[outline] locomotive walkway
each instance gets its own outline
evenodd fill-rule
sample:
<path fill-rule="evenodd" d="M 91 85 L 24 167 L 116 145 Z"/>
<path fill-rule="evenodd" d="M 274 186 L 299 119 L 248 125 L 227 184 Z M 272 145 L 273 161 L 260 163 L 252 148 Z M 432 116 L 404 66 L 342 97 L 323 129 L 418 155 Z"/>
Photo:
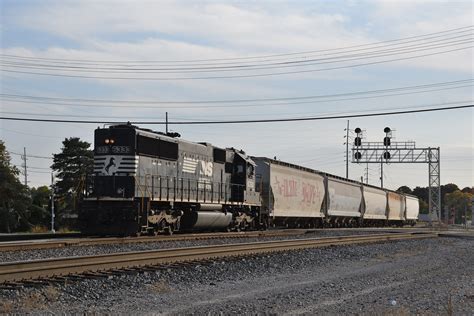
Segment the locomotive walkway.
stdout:
<path fill-rule="evenodd" d="M 435 233 L 421 233 L 378 234 L 316 238 L 285 240 L 245 243 L 156 250 L 150 251 L 131 252 L 92 256 L 60 258 L 21 262 L 13 262 L 0 264 L 0 284 L 15 284 L 15 282 L 38 282 L 32 280 L 40 280 L 39 282 L 64 282 L 65 277 L 106 277 L 111 274 L 124 273 L 131 271 L 150 270 L 159 269 L 161 265 L 172 264 L 184 264 L 188 262 L 205 261 L 221 258 L 244 256 L 309 248 L 353 244 L 382 242 L 399 240 L 435 238 L 439 235 Z"/>

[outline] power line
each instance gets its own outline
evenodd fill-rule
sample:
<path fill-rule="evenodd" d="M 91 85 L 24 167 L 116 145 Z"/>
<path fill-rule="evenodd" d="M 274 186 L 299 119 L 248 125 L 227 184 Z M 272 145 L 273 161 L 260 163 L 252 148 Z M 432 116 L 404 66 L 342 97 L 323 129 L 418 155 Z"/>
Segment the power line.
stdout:
<path fill-rule="evenodd" d="M 220 124 L 235 124 L 258 123 L 292 122 L 293 121 L 306 121 L 325 120 L 349 118 L 364 117 L 370 117 L 418 113 L 462 109 L 474 107 L 474 103 L 469 105 L 455 106 L 449 107 L 435 108 L 414 110 L 410 110 L 389 112 L 384 112 L 365 114 L 354 114 L 350 115 L 328 116 L 293 118 L 271 119 L 247 120 L 212 121 L 182 121 L 168 122 L 168 124 L 179 125 L 197 125 Z M 0 119 L 6 120 L 38 122 L 61 123 L 99 124 L 122 124 L 125 122 L 88 120 L 68 120 L 46 119 L 25 118 L 11 117 L 2 117 Z M 162 125 L 167 123 L 160 121 L 137 121 L 135 122 L 129 122 L 135 124 L 139 124 Z"/>
<path fill-rule="evenodd" d="M 407 40 L 414 39 L 418 39 L 435 35 L 444 34 L 458 31 L 460 32 L 472 30 L 473 26 L 471 25 L 447 30 L 420 35 L 396 39 L 382 41 L 364 44 L 355 45 L 338 48 L 334 48 L 328 49 L 299 52 L 277 54 L 254 56 L 227 58 L 202 59 L 188 60 L 175 60 L 147 61 L 127 61 L 119 60 L 115 61 L 107 60 L 95 60 L 73 59 L 47 58 L 23 56 L 3 54 L 0 54 L 0 56 L 33 60 L 42 60 L 68 62 L 86 62 L 109 63 L 186 63 L 217 61 L 242 60 L 255 59 L 268 58 L 299 55 L 341 50 L 360 47 L 364 47 Z"/>
<path fill-rule="evenodd" d="M 28 71 L 12 70 L 4 69 L 1 71 L 12 73 L 48 76 L 72 78 L 97 79 L 124 80 L 147 80 L 160 81 L 183 80 L 198 80 L 221 79 L 244 78 L 249 78 L 264 77 L 278 75 L 283 75 L 309 73 L 323 71 L 336 70 L 366 66 L 399 61 L 408 60 L 459 51 L 472 48 L 474 46 L 466 46 L 464 47 L 431 53 L 412 56 L 364 63 L 315 69 L 305 70 L 300 70 L 281 72 L 277 72 L 254 74 L 231 75 L 227 76 L 212 76 L 190 77 L 163 77 L 159 78 L 155 77 L 121 77 L 99 76 L 76 75 L 57 73 L 47 73 Z"/>
<path fill-rule="evenodd" d="M 73 102 L 113 103 L 138 104 L 206 104 L 229 103 L 265 102 L 280 101 L 305 100 L 310 99 L 320 99 L 359 95 L 364 94 L 374 94 L 407 90 L 430 88 L 442 86 L 446 86 L 469 83 L 473 83 L 474 79 L 473 78 L 460 80 L 425 84 L 420 85 L 408 86 L 374 90 L 361 91 L 333 94 L 306 96 L 299 96 L 275 98 L 247 99 L 235 99 L 213 100 L 194 100 L 196 101 L 186 100 L 179 101 L 173 100 L 169 100 L 165 101 L 161 100 L 119 100 L 71 98 L 48 97 L 42 96 L 23 95 L 13 94 L 0 94 L 0 97 L 40 100 L 45 101 L 49 103 L 58 101 Z"/>
<path fill-rule="evenodd" d="M 272 69 L 294 67 L 304 67 L 314 65 L 328 64 L 369 59 L 416 52 L 460 45 L 467 44 L 472 42 L 472 34 L 466 34 L 445 39 L 437 40 L 426 43 L 421 43 L 387 49 L 375 50 L 362 53 L 349 54 L 331 57 L 317 58 L 313 58 L 307 57 L 301 60 L 292 61 L 286 60 L 278 62 L 256 63 L 240 65 L 222 65 L 218 66 L 180 67 L 160 66 L 163 68 L 152 68 L 148 65 L 144 68 L 136 68 L 137 66 L 104 67 L 98 66 L 88 66 L 84 65 L 80 66 L 67 64 L 63 65 L 18 61 L 1 61 L 0 64 L 6 67 L 22 68 L 27 69 L 58 70 L 81 72 L 104 73 L 110 73 L 114 74 L 127 73 L 167 74 L 186 73 L 223 72 L 234 71 Z M 461 38 L 460 40 L 448 41 L 448 40 Z"/>
<path fill-rule="evenodd" d="M 45 171 L 35 171 L 31 170 L 27 172 L 31 173 L 46 174 L 51 174 L 51 172 Z"/>
<path fill-rule="evenodd" d="M 59 114 L 44 113 L 18 112 L 4 111 L 0 111 L 0 115 L 4 114 L 19 115 L 27 115 L 53 117 L 80 118 L 94 118 L 97 116 L 85 115 Z M 127 121 L 132 120 L 144 119 L 149 118 L 149 114 L 148 116 L 100 116 L 104 119 L 126 119 Z M 469 103 L 473 100 L 461 100 L 463 101 L 444 102 L 441 104 L 435 104 L 423 105 L 415 106 L 418 108 L 426 108 L 434 106 L 458 104 L 463 103 Z M 323 113 L 326 115 L 345 114 L 351 113 L 353 114 L 360 113 L 365 113 L 373 111 L 373 109 L 367 109 L 365 110 L 359 110 L 354 112 L 342 111 L 335 111 Z M 409 106 L 392 108 L 384 108 L 384 110 L 398 110 L 410 108 L 415 107 L 412 105 Z M 186 118 L 174 117 L 178 119 L 185 121 L 190 121 L 197 120 L 201 121 L 204 120 L 196 117 L 190 119 Z M 254 117 L 256 114 L 251 114 L 247 115 L 240 115 L 245 117 L 250 116 Z M 316 115 L 311 113 L 300 113 L 298 114 L 311 115 Z M 274 116 L 272 115 L 276 114 L 280 116 L 282 114 L 272 113 L 267 115 Z M 205 121 L 209 119 L 210 115 L 206 115 Z M 297 114 L 293 110 L 291 114 Z M 237 115 L 233 117 L 240 117 Z"/>
<path fill-rule="evenodd" d="M 35 134 L 22 132 L 20 131 L 12 130 L 1 127 L 0 126 L 0 130 L 3 130 L 9 132 L 16 133 L 24 135 L 39 137 L 50 138 L 62 139 L 63 137 L 54 136 L 44 135 Z"/>
<path fill-rule="evenodd" d="M 407 95 L 450 90 L 463 88 L 472 87 L 472 83 L 471 85 L 464 85 L 451 87 L 409 92 L 384 94 L 372 96 L 368 96 L 348 98 L 331 99 L 323 100 L 317 100 L 281 103 L 258 104 L 236 105 L 225 105 L 203 106 L 133 106 L 133 108 L 156 109 L 182 109 L 213 108 L 232 108 L 263 107 L 272 106 L 270 107 L 304 104 L 309 104 L 333 102 L 350 101 L 355 100 L 379 98 L 385 97 Z M 78 104 L 58 103 L 43 101 L 32 101 L 13 99 L 14 100 L 2 98 L 4 100 L 15 103 L 40 104 L 69 106 L 86 107 L 109 108 L 130 108 L 130 106 L 105 105 L 101 104 L 97 105 L 89 104 Z"/>
<path fill-rule="evenodd" d="M 51 170 L 51 168 L 39 167 L 31 166 L 27 166 L 27 169 L 31 169 L 44 170 Z M 21 168 L 19 167 L 23 168 L 25 166 L 15 165 L 16 167 Z"/>
<path fill-rule="evenodd" d="M 49 159 L 54 159 L 51 157 L 42 156 L 34 155 L 29 155 L 26 157 L 31 158 Z M 22 154 L 10 151 L 7 151 L 11 154 L 22 156 L 24 155 Z"/>

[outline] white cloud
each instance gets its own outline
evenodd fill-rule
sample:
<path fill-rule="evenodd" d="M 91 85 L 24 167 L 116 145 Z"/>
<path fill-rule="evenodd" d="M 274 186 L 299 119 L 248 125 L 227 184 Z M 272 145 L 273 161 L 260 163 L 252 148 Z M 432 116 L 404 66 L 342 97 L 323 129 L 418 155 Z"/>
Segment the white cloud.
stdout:
<path fill-rule="evenodd" d="M 67 39 L 67 44 L 57 42 L 40 49 L 32 45 L 10 45 L 3 43 L 3 53 L 36 57 L 96 60 L 181 60 L 237 57 L 336 48 L 434 32 L 472 24 L 472 5 L 463 3 L 417 2 L 406 1 L 353 3 L 351 9 L 325 10 L 322 3 L 311 4 L 271 2 L 255 4 L 244 3 L 182 2 L 151 1 L 147 2 L 82 1 L 78 2 L 54 2 L 30 7 L 18 13 L 13 23 L 15 27 Z M 178 81 L 85 80 L 2 74 L 2 81 L 8 81 L 8 87 L 23 94 L 112 99 L 166 100 L 266 98 L 368 90 L 462 79 L 472 72 L 472 51 L 354 69 L 310 73 L 299 75 L 247 79 Z M 221 146 L 240 146 L 252 154 L 282 157 L 291 161 L 305 161 L 317 158 L 307 163 L 311 167 L 343 174 L 342 137 L 345 121 L 341 121 L 277 125 L 190 127 L 172 126 L 188 138 L 213 142 Z M 172 118 L 249 118 L 271 116 L 295 116 L 299 113 L 316 113 L 333 110 L 334 104 L 245 109 L 185 109 L 169 111 Z M 440 116 L 429 116 L 435 123 L 412 117 L 388 118 L 377 121 L 355 120 L 354 124 L 361 124 L 375 133 L 386 124 L 393 124 L 429 145 L 444 117 Z M 455 91 L 437 95 L 423 95 L 401 98 L 355 101 L 336 107 L 333 111 L 344 109 L 348 112 L 367 108 L 436 103 L 446 95 L 446 101 L 459 99 L 460 92 Z M 57 114 L 73 114 L 104 116 L 146 116 L 162 119 L 164 110 L 116 109 L 86 109 L 46 106 Z M 68 136 L 74 133 L 91 141 L 93 127 L 14 123 L 4 123 L 5 128 Z M 58 151 L 58 141 L 45 139 L 40 144 L 36 138 L 4 133 L 8 145 L 19 148 L 24 145 L 39 154 Z M 473 127 L 472 118 L 453 125 L 453 133 L 469 130 Z M 23 106 L 3 102 L 2 109 L 29 111 L 40 110 L 34 106 Z M 401 178 L 423 186 L 426 176 Z M 434 143 L 449 148 L 451 133 Z M 363 18 L 358 15 L 361 10 L 366 14 Z"/>

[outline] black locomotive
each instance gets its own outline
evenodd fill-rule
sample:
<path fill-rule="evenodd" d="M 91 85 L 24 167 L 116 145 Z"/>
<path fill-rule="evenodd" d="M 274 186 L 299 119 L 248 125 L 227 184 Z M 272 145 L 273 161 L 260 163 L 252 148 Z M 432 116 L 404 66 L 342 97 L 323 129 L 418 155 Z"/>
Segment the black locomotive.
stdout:
<path fill-rule="evenodd" d="M 94 164 L 94 173 L 88 180 L 87 196 L 83 201 L 79 218 L 83 232 L 93 234 L 116 234 L 127 235 L 145 233 L 149 234 L 162 232 L 171 233 L 177 230 L 222 229 L 236 229 L 259 226 L 262 222 L 260 216 L 260 196 L 255 190 L 255 164 L 243 151 L 232 148 L 222 149 L 207 143 L 194 143 L 177 138 L 175 133 L 166 134 L 136 127 L 130 124 L 95 129 Z"/>

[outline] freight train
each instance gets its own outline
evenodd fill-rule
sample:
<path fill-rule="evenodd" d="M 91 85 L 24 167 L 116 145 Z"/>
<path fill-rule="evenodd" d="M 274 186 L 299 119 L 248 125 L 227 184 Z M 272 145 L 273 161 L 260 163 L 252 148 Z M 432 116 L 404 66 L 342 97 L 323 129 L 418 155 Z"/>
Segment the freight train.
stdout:
<path fill-rule="evenodd" d="M 141 128 L 128 123 L 95 129 L 94 146 L 94 169 L 87 182 L 86 195 L 82 202 L 79 217 L 82 232 L 97 235 L 130 235 L 170 233 L 177 231 L 265 229 L 269 227 L 344 227 L 377 226 L 415 224 L 419 209 L 418 199 L 412 196 L 346 179 L 323 172 L 265 157 L 251 157 L 242 150 L 231 148 L 220 148 L 207 143 L 197 143 L 180 139 L 178 133 L 163 133 Z"/>

